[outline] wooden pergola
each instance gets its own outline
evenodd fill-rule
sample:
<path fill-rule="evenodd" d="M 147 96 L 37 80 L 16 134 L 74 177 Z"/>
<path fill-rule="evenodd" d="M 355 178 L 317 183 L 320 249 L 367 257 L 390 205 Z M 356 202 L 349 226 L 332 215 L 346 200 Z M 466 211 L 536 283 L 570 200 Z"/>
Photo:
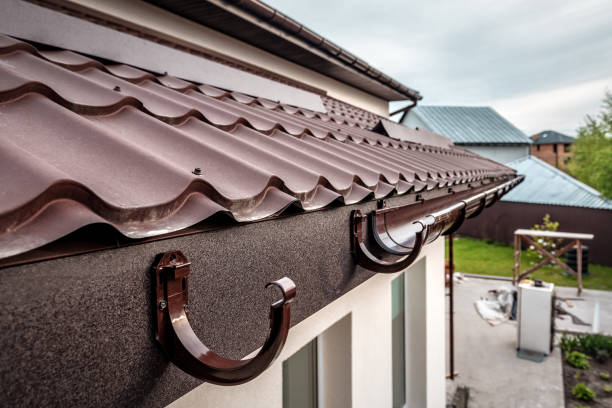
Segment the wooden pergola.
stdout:
<path fill-rule="evenodd" d="M 527 276 L 541 267 L 553 262 L 565 269 L 577 278 L 578 290 L 579 297 L 582 291 L 582 240 L 592 240 L 595 236 L 591 234 L 545 231 L 535 230 L 519 229 L 514 232 L 514 263 L 513 284 L 515 285 Z M 522 240 L 532 246 L 545 257 L 542 261 L 530 268 L 522 272 L 520 270 L 521 246 Z M 541 237 L 557 239 L 567 239 L 572 241 L 553 254 L 545 249 L 537 243 L 534 237 Z M 575 246 L 577 247 L 577 271 L 565 264 L 560 258 L 564 254 Z"/>

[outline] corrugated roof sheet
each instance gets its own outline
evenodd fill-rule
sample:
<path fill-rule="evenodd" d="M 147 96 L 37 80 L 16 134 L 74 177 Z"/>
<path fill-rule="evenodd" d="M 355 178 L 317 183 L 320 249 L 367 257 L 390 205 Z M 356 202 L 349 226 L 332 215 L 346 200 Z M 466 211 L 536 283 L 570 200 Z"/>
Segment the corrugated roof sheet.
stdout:
<path fill-rule="evenodd" d="M 344 121 L 351 125 L 356 125 L 364 129 L 372 130 L 382 119 L 380 116 L 353 105 L 329 96 L 322 96 L 321 98 L 324 106 L 329 116 L 337 120 Z"/>
<path fill-rule="evenodd" d="M 543 131 L 539 133 L 532 136 L 533 144 L 544 144 L 571 143 L 575 142 L 575 139 L 571 137 L 555 131 L 547 130 L 548 131 Z"/>
<path fill-rule="evenodd" d="M 2 132 L 0 155 L 0 258 L 12 255 L 43 245 L 90 223 L 108 223 L 130 238 L 149 237 L 183 229 L 222 211 L 239 221 L 253 221 L 276 215 L 291 207 L 304 211 L 462 183 L 515 174 L 509 168 L 458 148 L 445 149 L 397 141 L 364 129 L 336 115 L 315 112 L 200 84 L 190 83 L 168 75 L 158 76 L 127 66 L 106 64 L 66 50 L 38 50 L 29 44 L 0 35 L 0 128 Z M 193 174 L 194 168 L 201 168 L 202 175 Z"/>
<path fill-rule="evenodd" d="M 558 169 L 533 156 L 527 156 L 522 158 L 506 164 L 506 165 L 515 169 L 518 173 L 526 176 L 524 181 L 501 199 L 504 201 L 570 206 L 612 210 L 612 201 L 602 197 L 598 191 L 575 179 Z"/>
<path fill-rule="evenodd" d="M 429 130 L 450 138 L 455 144 L 531 144 L 530 138 L 490 107 L 442 106 L 430 106 L 418 105 L 409 112 L 414 114 L 426 125 Z"/>

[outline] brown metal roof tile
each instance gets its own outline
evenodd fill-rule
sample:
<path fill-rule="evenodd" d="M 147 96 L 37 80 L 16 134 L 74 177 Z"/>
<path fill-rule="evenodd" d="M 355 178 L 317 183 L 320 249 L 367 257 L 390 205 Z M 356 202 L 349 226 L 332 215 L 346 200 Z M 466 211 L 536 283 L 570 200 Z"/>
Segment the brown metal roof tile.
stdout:
<path fill-rule="evenodd" d="M 381 119 L 376 115 L 329 97 L 322 98 L 328 113 L 315 112 L 202 84 L 195 84 L 167 75 L 158 76 L 124 65 L 111 65 L 64 50 L 38 50 L 29 44 L 0 36 L 0 163 L 0 258 L 11 256 L 43 245 L 91 223 L 108 223 L 129 238 L 144 238 L 182 229 L 222 212 L 241 222 L 262 219 L 279 214 L 289 206 L 306 212 L 337 204 L 350 204 L 369 199 L 512 175 L 515 171 L 454 146 L 447 148 L 425 146 L 398 140 L 370 131 Z"/>

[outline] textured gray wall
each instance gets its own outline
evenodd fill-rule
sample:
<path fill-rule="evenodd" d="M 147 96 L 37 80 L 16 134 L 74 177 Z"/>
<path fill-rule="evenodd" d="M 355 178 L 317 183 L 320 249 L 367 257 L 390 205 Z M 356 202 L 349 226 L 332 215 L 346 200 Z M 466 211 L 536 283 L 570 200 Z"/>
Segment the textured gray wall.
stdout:
<path fill-rule="evenodd" d="M 350 251 L 350 210 L 359 208 L 365 211 L 374 209 L 376 203 L 370 202 L 363 205 L 344 207 L 286 218 L 232 227 L 227 229 L 8 268 L 0 269 L 0 381 L 0 406 L 148 406 L 164 406 L 201 383 L 167 361 L 154 339 L 151 276 L 151 267 L 157 253 L 180 249 L 192 263 L 190 279 L 190 300 L 191 322 L 202 341 L 214 350 L 231 358 L 240 358 L 262 345 L 267 332 L 269 304 L 280 296 L 272 289 L 264 290 L 266 282 L 288 275 L 297 284 L 297 297 L 292 306 L 292 325 L 296 324 L 370 277 L 372 273 L 355 266 Z M 390 200 L 392 205 L 413 200 L 413 195 Z"/>

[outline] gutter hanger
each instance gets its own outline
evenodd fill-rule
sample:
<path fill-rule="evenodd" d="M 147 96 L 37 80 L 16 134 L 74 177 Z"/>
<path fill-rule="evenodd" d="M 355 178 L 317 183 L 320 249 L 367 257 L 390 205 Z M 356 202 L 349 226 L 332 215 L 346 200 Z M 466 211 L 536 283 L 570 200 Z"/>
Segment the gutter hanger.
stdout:
<path fill-rule="evenodd" d="M 491 206 L 515 186 L 524 180 L 524 176 L 519 176 L 514 179 L 425 216 L 415 219 L 406 216 L 406 210 L 411 206 L 405 206 L 375 210 L 365 216 L 358 210 L 353 211 L 351 216 L 353 253 L 356 263 L 365 268 L 379 273 L 394 273 L 402 270 L 411 265 L 418 256 L 423 246 L 432 242 L 440 236 L 450 234 L 457 231 L 465 219 L 477 216 L 483 209 Z M 366 245 L 366 239 L 364 235 L 365 224 L 368 217 L 370 221 L 369 230 L 373 238 L 372 242 L 376 244 L 371 252 Z M 387 260 L 385 255 L 394 255 L 394 260 Z"/>

